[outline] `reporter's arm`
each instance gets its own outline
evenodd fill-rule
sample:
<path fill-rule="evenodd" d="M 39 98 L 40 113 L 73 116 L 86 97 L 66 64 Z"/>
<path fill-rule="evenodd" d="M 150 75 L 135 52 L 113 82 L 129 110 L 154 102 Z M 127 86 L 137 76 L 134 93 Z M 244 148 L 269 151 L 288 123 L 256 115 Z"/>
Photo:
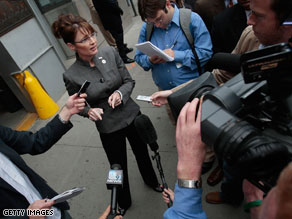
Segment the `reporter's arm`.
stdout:
<path fill-rule="evenodd" d="M 264 193 L 258 188 L 245 179 L 242 186 L 245 200 L 245 205 L 243 206 L 248 206 L 248 203 L 253 203 L 257 202 L 257 204 L 263 200 Z M 250 213 L 250 218 L 253 219 L 257 219 L 259 218 L 260 210 L 260 205 L 251 205 L 249 206 L 252 206 L 247 209 Z"/>
<path fill-rule="evenodd" d="M 201 140 L 201 132 L 200 128 L 201 116 L 201 103 L 198 111 L 198 115 L 196 117 L 196 109 L 200 101 L 196 98 L 191 103 L 187 103 L 182 109 L 178 119 L 176 133 L 177 148 L 178 154 L 177 175 L 178 179 L 187 180 L 200 180 L 202 164 L 205 156 L 205 144 Z M 175 218 L 196 218 L 205 219 L 206 215 L 202 208 L 201 202 L 202 188 L 183 188 L 176 185 L 173 207 L 167 210 L 164 215 L 164 219 Z"/>
<path fill-rule="evenodd" d="M 81 111 L 84 107 L 84 98 L 80 98 L 73 95 L 68 100 L 66 104 L 61 111 L 59 115 L 55 116 L 46 126 L 42 128 L 38 131 L 34 133 L 30 131 L 16 131 L 6 127 L 0 126 L 0 137 L 2 141 L 3 141 L 12 148 L 19 154 L 28 154 L 34 155 L 43 153 L 48 150 L 67 132 L 74 126 L 69 121 L 69 120 L 73 114 Z M 87 95 L 83 93 L 83 95 L 84 97 Z"/>
<path fill-rule="evenodd" d="M 180 89 L 192 82 L 194 80 L 190 80 L 190 81 L 184 83 L 170 90 L 165 90 L 156 92 L 151 95 L 152 105 L 157 106 L 159 107 L 168 103 L 168 99 L 167 101 L 168 96 L 169 96 Z"/>
<path fill-rule="evenodd" d="M 99 219 L 107 219 L 108 216 L 110 212 L 110 205 L 108 205 L 108 206 L 101 216 L 100 215 Z M 120 215 L 119 215 L 114 218 L 115 219 L 120 219 L 124 218 Z"/>

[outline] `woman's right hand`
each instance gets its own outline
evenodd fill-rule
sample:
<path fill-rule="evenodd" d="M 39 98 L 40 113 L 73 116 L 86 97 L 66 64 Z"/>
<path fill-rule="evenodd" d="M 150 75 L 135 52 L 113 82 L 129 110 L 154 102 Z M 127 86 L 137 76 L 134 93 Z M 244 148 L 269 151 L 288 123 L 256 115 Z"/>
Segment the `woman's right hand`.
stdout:
<path fill-rule="evenodd" d="M 168 204 L 170 202 L 169 198 L 170 197 L 170 198 L 173 203 L 174 199 L 174 192 L 170 189 L 169 188 L 167 189 L 164 188 L 164 191 L 162 192 L 162 196 L 164 200 L 164 202 Z M 169 196 L 168 198 L 168 194 Z"/>
<path fill-rule="evenodd" d="M 102 116 L 101 116 L 103 113 L 103 109 L 99 108 L 90 108 L 88 112 L 89 118 L 90 120 L 95 121 L 102 120 Z"/>

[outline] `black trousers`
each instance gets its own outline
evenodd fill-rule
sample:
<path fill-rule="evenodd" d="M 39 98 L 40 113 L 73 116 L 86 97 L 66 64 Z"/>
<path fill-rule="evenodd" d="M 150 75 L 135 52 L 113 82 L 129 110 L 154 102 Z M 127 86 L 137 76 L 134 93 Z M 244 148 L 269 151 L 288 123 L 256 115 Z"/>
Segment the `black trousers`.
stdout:
<path fill-rule="evenodd" d="M 100 137 L 105 151 L 108 159 L 110 163 L 110 165 L 115 164 L 120 164 L 122 168 L 124 176 L 123 188 L 118 191 L 118 203 L 121 208 L 129 208 L 131 205 L 131 198 L 129 182 L 128 177 L 127 160 L 126 141 L 126 137 L 129 142 L 135 156 L 138 166 L 140 172 L 145 183 L 150 186 L 153 187 L 158 185 L 158 181 L 149 156 L 147 146 L 140 138 L 137 132 L 133 121 L 130 125 L 122 129 L 112 133 L 100 133 Z"/>

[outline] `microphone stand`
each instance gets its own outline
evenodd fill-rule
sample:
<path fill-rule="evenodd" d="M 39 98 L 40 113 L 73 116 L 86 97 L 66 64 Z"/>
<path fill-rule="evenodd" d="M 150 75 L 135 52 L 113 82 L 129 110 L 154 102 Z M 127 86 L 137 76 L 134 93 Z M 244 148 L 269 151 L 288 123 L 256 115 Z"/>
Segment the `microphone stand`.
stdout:
<path fill-rule="evenodd" d="M 165 180 L 165 179 L 161 163 L 160 159 L 160 155 L 157 149 L 155 152 L 153 149 L 154 155 L 155 156 L 151 156 L 154 161 L 155 159 L 157 166 L 157 170 L 158 168 L 161 179 L 163 187 L 164 190 L 164 188 L 168 189 L 168 186 Z M 167 195 L 169 199 L 169 203 L 167 205 L 169 209 L 172 205 L 173 204 L 169 194 L 167 194 Z"/>

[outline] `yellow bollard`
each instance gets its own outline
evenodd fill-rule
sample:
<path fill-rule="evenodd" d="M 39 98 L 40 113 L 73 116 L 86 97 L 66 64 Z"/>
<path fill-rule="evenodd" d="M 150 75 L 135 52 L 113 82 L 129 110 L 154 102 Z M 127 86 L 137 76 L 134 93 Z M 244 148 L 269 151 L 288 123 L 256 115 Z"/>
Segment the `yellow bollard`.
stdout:
<path fill-rule="evenodd" d="M 42 119 L 46 119 L 54 115 L 59 109 L 59 107 L 53 100 L 46 92 L 35 77 L 28 72 L 30 71 L 25 71 L 15 75 L 16 79 L 18 80 L 21 85 L 24 85 L 24 87 L 30 96 L 31 99 L 37 112 L 39 117 Z"/>

